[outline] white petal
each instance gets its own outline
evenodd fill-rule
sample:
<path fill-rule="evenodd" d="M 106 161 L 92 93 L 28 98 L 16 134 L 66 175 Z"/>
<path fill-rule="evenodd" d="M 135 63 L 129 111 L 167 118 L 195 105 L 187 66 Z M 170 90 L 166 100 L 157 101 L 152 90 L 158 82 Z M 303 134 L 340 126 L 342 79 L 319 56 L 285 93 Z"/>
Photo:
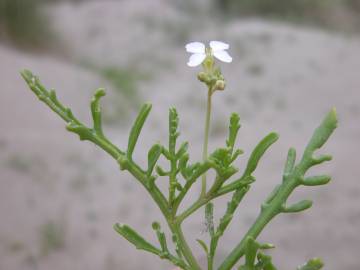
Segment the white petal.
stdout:
<path fill-rule="evenodd" d="M 199 42 L 190 42 L 192 43 L 188 43 L 185 47 L 187 52 L 192 53 L 205 53 L 205 45 L 203 43 Z"/>
<path fill-rule="evenodd" d="M 221 50 L 223 51 L 219 50 L 221 51 L 217 51 L 213 52 L 213 55 L 218 59 L 224 62 L 230 63 L 231 61 L 232 63 L 232 58 L 228 53 L 228 52 Z"/>
<path fill-rule="evenodd" d="M 188 66 L 193 67 L 200 65 L 204 60 L 206 58 L 206 54 L 204 53 L 198 53 L 191 55 L 187 64 Z"/>
<path fill-rule="evenodd" d="M 210 44 L 210 46 L 213 52 L 218 51 L 225 50 L 229 49 L 229 44 L 219 41 L 211 41 Z"/>

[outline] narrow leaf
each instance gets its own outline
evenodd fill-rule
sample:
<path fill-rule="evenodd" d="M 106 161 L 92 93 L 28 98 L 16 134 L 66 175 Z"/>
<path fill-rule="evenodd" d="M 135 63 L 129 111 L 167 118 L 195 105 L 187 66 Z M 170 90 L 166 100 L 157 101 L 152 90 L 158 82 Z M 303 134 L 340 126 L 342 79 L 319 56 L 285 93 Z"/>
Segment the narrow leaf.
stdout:
<path fill-rule="evenodd" d="M 260 247 L 259 248 L 263 250 L 270 249 L 276 248 L 275 247 L 273 244 L 269 243 L 263 243 L 265 244 L 260 244 Z"/>
<path fill-rule="evenodd" d="M 177 153 L 176 154 L 176 158 L 179 159 L 185 155 L 187 151 L 188 147 L 188 142 L 183 142 L 185 143 L 182 143 Z"/>
<path fill-rule="evenodd" d="M 207 230 L 208 230 L 211 237 L 215 236 L 214 235 L 214 229 L 213 212 L 213 208 L 214 210 L 213 202 L 212 204 L 211 202 L 207 204 L 205 208 L 205 217 Z"/>
<path fill-rule="evenodd" d="M 176 141 L 179 135 L 178 130 L 178 123 L 179 121 L 177 112 L 175 108 L 170 108 L 169 111 L 169 148 L 170 154 L 175 155 L 175 153 Z"/>
<path fill-rule="evenodd" d="M 310 200 L 303 200 L 299 202 L 287 207 L 288 206 L 283 207 L 282 211 L 285 213 L 293 213 L 302 211 L 307 209 L 311 207 L 312 205 L 312 201 Z"/>
<path fill-rule="evenodd" d="M 96 131 L 99 135 L 103 135 L 101 121 L 101 112 L 100 101 L 101 97 L 105 96 L 105 90 L 101 88 L 99 88 L 95 93 L 91 101 L 91 110 L 93 121 L 94 127 L 95 133 Z"/>
<path fill-rule="evenodd" d="M 158 249 L 148 242 L 141 236 L 129 226 L 124 224 L 114 224 L 114 229 L 121 235 L 130 242 L 138 249 L 144 250 L 155 254 L 159 256 L 160 252 Z"/>
<path fill-rule="evenodd" d="M 276 196 L 281 187 L 281 185 L 279 184 L 277 185 L 276 185 L 272 191 L 266 199 L 265 201 L 265 205 L 266 204 L 272 203 L 271 202 Z"/>
<path fill-rule="evenodd" d="M 251 175 L 253 171 L 255 171 L 259 161 L 269 147 L 279 139 L 278 134 L 274 133 L 271 133 L 265 137 L 255 148 L 250 156 L 250 157 L 245 170 L 244 175 Z"/>
<path fill-rule="evenodd" d="M 182 253 L 181 252 L 180 243 L 177 236 L 175 235 L 173 235 L 172 238 L 172 240 L 175 246 L 175 250 L 179 258 L 182 259 L 183 257 Z"/>
<path fill-rule="evenodd" d="M 272 270 L 277 270 L 277 268 L 273 265 L 271 256 L 265 254 L 261 252 L 259 252 L 257 256 L 259 262 L 258 263 L 255 268 L 255 269 Z"/>
<path fill-rule="evenodd" d="M 259 244 L 251 237 L 248 237 L 247 240 L 246 248 L 245 253 L 245 265 L 250 269 L 252 269 L 255 263 L 256 255 L 259 248 Z"/>
<path fill-rule="evenodd" d="M 185 180 L 188 180 L 189 176 L 189 172 L 190 173 L 187 167 L 188 159 L 189 161 L 189 156 L 188 154 L 184 154 L 180 159 L 178 164 L 180 171 L 181 175 L 183 176 Z"/>
<path fill-rule="evenodd" d="M 307 151 L 313 152 L 318 149 L 322 147 L 336 128 L 338 123 L 337 119 L 337 115 L 334 107 L 327 115 L 323 121 L 320 125 L 315 131 L 306 148 Z"/>
<path fill-rule="evenodd" d="M 151 175 L 156 164 L 162 152 L 162 147 L 160 144 L 156 144 L 152 146 L 148 153 L 148 164 L 147 175 L 149 176 Z"/>
<path fill-rule="evenodd" d="M 90 129 L 82 125 L 80 125 L 72 121 L 66 125 L 66 129 L 71 132 L 73 132 L 79 135 L 80 140 L 86 140 L 93 141 L 93 135 Z"/>
<path fill-rule="evenodd" d="M 324 185 L 328 183 L 331 179 L 331 177 L 327 175 L 320 175 L 318 176 L 314 176 L 305 178 L 302 182 L 303 185 L 308 186 Z"/>
<path fill-rule="evenodd" d="M 158 175 L 161 176 L 167 176 L 171 173 L 170 172 L 166 172 L 162 167 L 158 166 L 156 166 L 155 169 Z"/>
<path fill-rule="evenodd" d="M 324 264 L 320 258 L 315 258 L 311 259 L 306 263 L 303 265 L 298 267 L 297 270 L 319 270 L 323 268 Z"/>
<path fill-rule="evenodd" d="M 240 128 L 240 118 L 238 114 L 234 113 L 233 112 L 230 118 L 229 133 L 229 134 L 228 138 L 226 142 L 227 147 L 230 147 L 232 150 L 234 147 L 235 143 L 239 128 Z"/>
<path fill-rule="evenodd" d="M 231 200 L 228 204 L 227 209 L 224 215 L 220 220 L 219 224 L 216 231 L 216 236 L 219 237 L 222 235 L 231 221 L 233 217 L 233 215 L 239 204 L 245 195 L 248 191 L 250 187 L 249 185 L 245 186 L 245 187 L 237 189 L 234 193 Z"/>
<path fill-rule="evenodd" d="M 332 160 L 332 156 L 330 155 L 323 155 L 316 157 L 312 157 L 312 163 L 313 165 L 317 165 L 327 161 L 331 161 Z"/>
<path fill-rule="evenodd" d="M 284 173 L 284 181 L 285 181 L 287 176 L 291 173 L 294 167 L 295 162 L 296 158 L 296 150 L 294 148 L 290 148 L 288 152 L 287 159 L 285 164 Z"/>
<path fill-rule="evenodd" d="M 203 240 L 199 239 L 196 239 L 197 243 L 198 242 L 205 252 L 208 257 L 209 250 L 208 252 L 208 248 L 206 244 Z"/>
<path fill-rule="evenodd" d="M 161 229 L 161 227 L 159 223 L 157 222 L 153 222 L 152 227 L 155 231 L 163 253 L 168 254 L 169 254 L 169 251 L 167 245 L 166 237 L 164 233 Z"/>
<path fill-rule="evenodd" d="M 128 158 L 132 159 L 131 158 L 136 144 L 140 133 L 145 122 L 151 110 L 152 106 L 151 104 L 144 104 L 141 109 L 139 113 L 131 130 L 129 137 L 127 153 Z"/>

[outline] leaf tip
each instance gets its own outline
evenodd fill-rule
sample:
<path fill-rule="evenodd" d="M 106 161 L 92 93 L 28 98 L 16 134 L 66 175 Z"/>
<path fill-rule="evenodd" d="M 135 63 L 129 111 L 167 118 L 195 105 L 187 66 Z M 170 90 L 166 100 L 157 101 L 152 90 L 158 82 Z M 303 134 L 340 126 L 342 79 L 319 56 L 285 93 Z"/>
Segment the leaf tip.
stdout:
<path fill-rule="evenodd" d="M 338 125 L 338 120 L 337 111 L 335 107 L 333 107 L 327 115 L 325 119 L 325 121 L 327 124 L 331 129 L 335 129 Z"/>
<path fill-rule="evenodd" d="M 275 132 L 271 132 L 269 135 L 272 137 L 274 142 L 278 140 L 279 138 L 279 134 Z"/>
<path fill-rule="evenodd" d="M 95 92 L 95 97 L 99 98 L 105 96 L 106 94 L 105 88 L 98 88 Z"/>
<path fill-rule="evenodd" d="M 29 83 L 29 81 L 30 83 L 33 77 L 34 79 L 34 77 L 33 73 L 29 70 L 28 69 L 24 69 L 20 71 L 20 74 L 25 81 Z"/>

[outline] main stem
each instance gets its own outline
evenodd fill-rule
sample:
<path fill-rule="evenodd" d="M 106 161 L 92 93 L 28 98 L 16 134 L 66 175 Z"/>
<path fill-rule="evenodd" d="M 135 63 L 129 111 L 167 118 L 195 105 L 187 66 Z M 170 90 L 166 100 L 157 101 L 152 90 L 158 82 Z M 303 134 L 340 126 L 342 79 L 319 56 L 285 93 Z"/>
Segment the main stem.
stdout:
<path fill-rule="evenodd" d="M 205 126 L 204 137 L 203 150 L 203 154 L 202 158 L 204 162 L 207 158 L 208 154 L 208 148 L 209 130 L 210 126 L 211 108 L 211 102 L 212 92 L 210 88 L 208 89 L 207 106 L 206 115 Z M 201 193 L 200 197 L 204 197 L 206 193 L 206 174 L 205 172 L 202 176 L 202 180 Z"/>

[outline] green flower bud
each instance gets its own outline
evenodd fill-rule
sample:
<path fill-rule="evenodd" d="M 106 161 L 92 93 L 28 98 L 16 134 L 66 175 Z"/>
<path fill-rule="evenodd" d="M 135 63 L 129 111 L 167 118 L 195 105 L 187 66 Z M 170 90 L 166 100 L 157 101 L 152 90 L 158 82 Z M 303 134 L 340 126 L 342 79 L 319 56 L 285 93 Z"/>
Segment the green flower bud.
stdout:
<path fill-rule="evenodd" d="M 198 76 L 198 80 L 202 82 L 205 82 L 206 83 L 208 75 L 207 77 L 207 74 L 204 72 L 199 72 L 197 78 Z"/>
<path fill-rule="evenodd" d="M 214 87 L 214 90 L 219 90 L 221 91 L 225 89 L 226 84 L 224 80 L 217 80 Z"/>

